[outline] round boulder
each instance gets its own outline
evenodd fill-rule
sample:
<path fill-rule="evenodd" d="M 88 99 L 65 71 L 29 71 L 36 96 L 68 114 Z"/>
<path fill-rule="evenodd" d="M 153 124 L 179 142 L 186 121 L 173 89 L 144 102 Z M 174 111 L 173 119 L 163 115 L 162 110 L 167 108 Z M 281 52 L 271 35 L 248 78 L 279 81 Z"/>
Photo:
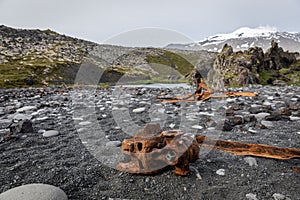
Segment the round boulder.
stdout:
<path fill-rule="evenodd" d="M 51 185 L 45 184 L 27 184 L 29 185 L 25 185 L 13 188 L 5 192 L 0 194 L 0 200 L 68 200 L 67 196 L 64 191 L 63 191 L 59 188 Z"/>

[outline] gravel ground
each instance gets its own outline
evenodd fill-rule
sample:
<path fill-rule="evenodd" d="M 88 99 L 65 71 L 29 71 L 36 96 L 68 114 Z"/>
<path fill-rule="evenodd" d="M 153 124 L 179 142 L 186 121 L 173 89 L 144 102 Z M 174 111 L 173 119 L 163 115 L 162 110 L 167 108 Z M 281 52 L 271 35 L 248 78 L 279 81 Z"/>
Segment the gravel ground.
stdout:
<path fill-rule="evenodd" d="M 114 140 L 118 150 L 121 140 L 133 136 L 125 133 L 130 123 L 142 127 L 150 122 L 160 122 L 163 129 L 181 129 L 198 134 L 204 134 L 211 127 L 218 127 L 221 121 L 226 119 L 227 127 L 220 131 L 216 128 L 214 133 L 216 138 L 252 143 L 260 143 L 285 147 L 300 148 L 300 87 L 266 87 L 256 86 L 242 89 L 259 93 L 259 97 L 249 98 L 230 98 L 219 104 L 217 100 L 211 100 L 201 104 L 197 103 L 183 104 L 161 104 L 154 99 L 153 95 L 171 95 L 184 93 L 185 89 L 181 88 L 168 89 L 134 88 L 122 89 L 122 94 L 116 93 L 116 89 L 97 89 L 90 98 L 91 90 L 55 88 L 14 89 L 0 90 L 0 193 L 23 184 L 36 183 L 50 184 L 59 187 L 66 192 L 69 199 L 203 199 L 290 199 L 295 200 L 300 199 L 300 176 L 299 172 L 300 164 L 299 160 L 290 160 L 284 161 L 271 159 L 237 156 L 214 150 L 202 154 L 196 162 L 191 164 L 192 168 L 191 173 L 184 177 L 176 176 L 170 168 L 161 173 L 154 175 L 134 175 L 118 171 L 110 167 L 97 156 L 97 148 Z M 34 131 L 29 133 L 12 133 L 8 126 L 26 118 L 32 122 Z M 59 135 L 48 137 L 43 136 L 45 130 L 58 130 Z M 89 113 L 91 107 L 95 112 Z M 197 173 L 201 175 L 202 179 L 198 178 Z"/>

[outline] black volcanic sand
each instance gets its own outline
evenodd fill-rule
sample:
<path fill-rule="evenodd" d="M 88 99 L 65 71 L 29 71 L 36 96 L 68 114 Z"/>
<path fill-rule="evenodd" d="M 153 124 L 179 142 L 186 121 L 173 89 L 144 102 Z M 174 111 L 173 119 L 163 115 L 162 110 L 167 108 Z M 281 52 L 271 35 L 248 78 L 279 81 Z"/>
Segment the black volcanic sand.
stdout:
<path fill-rule="evenodd" d="M 188 176 L 182 177 L 174 175 L 171 168 L 159 174 L 153 175 L 134 175 L 112 169 L 99 161 L 87 150 L 86 142 L 82 142 L 80 137 L 89 131 L 97 133 L 97 129 L 91 124 L 82 125 L 82 129 L 78 130 L 76 123 L 89 121 L 88 116 L 73 120 L 73 115 L 77 108 L 87 106 L 72 100 L 70 93 L 75 89 L 51 88 L 37 88 L 35 89 L 14 89 L 0 90 L 0 164 L 1 168 L 0 179 L 0 193 L 24 184 L 37 183 L 50 184 L 59 187 L 66 192 L 69 199 L 255 199 L 255 194 L 257 199 L 276 199 L 272 196 L 278 194 L 292 200 L 300 199 L 300 176 L 295 169 L 300 169 L 300 160 L 278 160 L 262 158 L 255 158 L 257 165 L 250 166 L 243 156 L 237 156 L 222 152 L 213 150 L 190 165 L 195 169 Z M 221 108 L 213 109 L 209 108 L 216 100 L 211 100 L 201 104 L 197 103 L 185 104 L 187 121 L 183 124 L 187 126 L 200 125 L 205 129 L 209 126 L 214 126 L 206 113 L 221 112 L 220 116 L 225 116 L 225 110 L 235 107 L 234 111 L 225 118 L 229 121 L 236 116 L 253 116 L 258 113 L 269 113 L 273 115 L 275 111 L 285 108 L 290 109 L 290 113 L 276 120 L 269 118 L 270 126 L 264 127 L 259 120 L 245 120 L 241 123 L 230 123 L 230 131 L 222 131 L 218 138 L 251 143 L 261 143 L 283 147 L 300 148 L 300 125 L 299 121 L 300 87 L 267 87 L 255 86 L 244 90 L 259 92 L 259 96 L 252 98 L 236 98 L 228 100 Z M 120 141 L 131 136 L 124 133 L 115 120 L 112 112 L 113 108 L 127 107 L 132 121 L 141 127 L 153 120 L 155 112 L 149 114 L 154 105 L 159 106 L 152 95 L 170 95 L 182 93 L 183 89 L 157 89 L 133 88 L 124 90 L 128 97 L 127 105 L 113 105 L 112 101 L 119 98 L 112 95 L 113 89 L 98 89 L 91 100 L 95 100 L 97 120 L 107 139 L 114 141 Z M 31 116 L 34 129 L 34 133 L 16 134 L 8 140 L 5 136 L 5 130 L 9 124 L 8 118 L 13 118 L 17 109 L 25 106 L 36 106 L 36 109 L 26 111 L 26 115 Z M 179 128 L 182 104 L 168 104 L 160 107 L 162 114 L 157 117 L 163 117 L 163 129 Z M 58 130 L 60 135 L 47 138 L 43 136 L 40 130 Z M 76 92 L 76 99 L 90 99 L 85 95 L 87 90 L 81 89 Z M 225 175 L 220 175 L 215 172 L 220 169 L 225 169 Z M 132 112 L 136 108 L 145 108 L 144 112 Z M 202 177 L 201 181 L 196 175 L 196 170 Z M 92 137 L 88 139 L 96 141 L 100 138 Z"/>

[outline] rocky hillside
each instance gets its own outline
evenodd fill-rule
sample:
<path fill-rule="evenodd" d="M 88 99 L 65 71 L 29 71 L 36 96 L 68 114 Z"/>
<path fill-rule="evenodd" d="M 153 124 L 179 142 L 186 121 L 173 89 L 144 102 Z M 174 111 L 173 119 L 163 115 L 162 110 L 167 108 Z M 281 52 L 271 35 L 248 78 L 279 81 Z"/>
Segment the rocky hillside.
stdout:
<path fill-rule="evenodd" d="M 190 44 L 171 44 L 166 47 L 168 48 L 172 48 L 190 50 L 207 50 L 217 52 L 221 51 L 223 46 L 228 43 L 232 47 L 234 51 L 247 50 L 248 48 L 257 46 L 262 48 L 265 52 L 269 47 L 272 40 L 280 44 L 280 45 L 284 50 L 288 50 L 292 52 L 300 52 L 300 33 L 294 32 L 285 32 L 279 31 L 275 28 L 271 27 L 261 27 L 253 28 L 243 27 L 236 30 L 231 33 L 221 34 L 210 36 L 198 42 Z"/>
<path fill-rule="evenodd" d="M 276 42 L 272 41 L 270 48 L 264 53 L 262 48 L 258 47 L 252 47 L 244 51 L 240 51 L 234 52 L 233 47 L 229 45 L 225 44 L 222 50 L 218 55 L 215 61 L 212 69 L 209 74 L 209 82 L 212 83 L 216 80 L 223 79 L 225 84 L 231 86 L 238 86 L 252 84 L 271 84 L 278 85 L 289 84 L 300 85 L 300 66 L 299 53 L 284 51 Z M 218 77 L 214 72 L 219 72 L 220 77 Z"/>
<path fill-rule="evenodd" d="M 142 81 L 146 82 L 165 81 L 182 81 L 185 75 L 191 71 L 196 66 L 206 75 L 212 66 L 216 54 L 203 51 L 197 51 L 171 50 L 152 48 L 135 48 L 107 45 L 101 45 L 86 41 L 62 35 L 50 30 L 28 30 L 11 28 L 4 26 L 0 26 L 0 87 L 17 87 L 22 86 L 58 84 L 64 83 L 69 84 L 73 83 L 78 70 L 82 64 L 94 65 L 104 71 L 100 82 L 112 83 L 120 80 L 130 82 Z"/>

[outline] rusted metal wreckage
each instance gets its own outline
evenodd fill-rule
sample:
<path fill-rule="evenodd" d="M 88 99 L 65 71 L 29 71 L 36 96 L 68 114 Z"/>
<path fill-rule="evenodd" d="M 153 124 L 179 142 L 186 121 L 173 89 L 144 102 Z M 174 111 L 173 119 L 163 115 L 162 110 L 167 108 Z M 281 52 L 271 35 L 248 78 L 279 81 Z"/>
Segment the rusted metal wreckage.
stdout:
<path fill-rule="evenodd" d="M 149 124 L 140 132 L 136 134 L 133 138 L 124 140 L 122 144 L 122 152 L 129 157 L 130 161 L 126 162 L 120 162 L 117 168 L 118 170 L 135 174 L 154 174 L 164 169 L 169 166 L 174 166 L 175 168 L 174 173 L 178 175 L 187 175 L 189 172 L 189 163 L 198 160 L 200 149 L 199 145 L 205 148 L 219 150 L 231 153 L 236 155 L 251 156 L 285 160 L 290 159 L 300 159 L 300 149 L 288 148 L 282 148 L 261 144 L 251 144 L 221 140 L 214 140 L 204 136 L 188 134 L 180 130 L 161 131 L 158 124 Z"/>
<path fill-rule="evenodd" d="M 162 131 L 158 125 L 149 124 L 140 132 L 130 139 L 125 139 L 122 143 L 122 152 L 129 157 L 130 161 L 126 162 L 120 162 L 117 168 L 118 170 L 136 174 L 154 174 L 164 169 L 169 166 L 174 166 L 175 168 L 174 173 L 178 175 L 187 175 L 189 172 L 189 163 L 197 160 L 200 152 L 200 147 L 219 150 L 231 153 L 237 155 L 262 157 L 276 159 L 300 159 L 300 149 L 286 148 L 282 148 L 261 144 L 251 144 L 221 140 L 214 140 L 205 136 L 187 134 L 180 130 L 174 130 Z M 195 93 L 185 96 L 168 98 L 158 97 L 158 99 L 162 99 L 164 103 L 170 103 L 186 101 L 186 102 L 199 101 L 204 101 L 211 98 L 243 96 L 253 97 L 258 95 L 256 93 L 246 92 L 236 92 L 214 91 L 207 87 L 203 79 L 197 81 L 197 88 Z M 214 96 L 213 93 L 221 93 L 221 96 Z"/>
<path fill-rule="evenodd" d="M 163 103 L 167 103 L 186 102 L 201 101 L 205 101 L 211 98 L 215 98 L 234 97 L 238 97 L 242 96 L 249 97 L 254 97 L 258 95 L 257 93 L 249 92 L 241 92 L 227 91 L 213 90 L 208 87 L 205 83 L 204 79 L 200 79 L 202 80 L 198 80 L 196 86 L 197 84 L 196 90 L 194 94 L 188 94 L 184 96 L 176 96 L 169 98 L 171 97 L 163 97 L 161 96 L 156 98 L 163 100 Z"/>

